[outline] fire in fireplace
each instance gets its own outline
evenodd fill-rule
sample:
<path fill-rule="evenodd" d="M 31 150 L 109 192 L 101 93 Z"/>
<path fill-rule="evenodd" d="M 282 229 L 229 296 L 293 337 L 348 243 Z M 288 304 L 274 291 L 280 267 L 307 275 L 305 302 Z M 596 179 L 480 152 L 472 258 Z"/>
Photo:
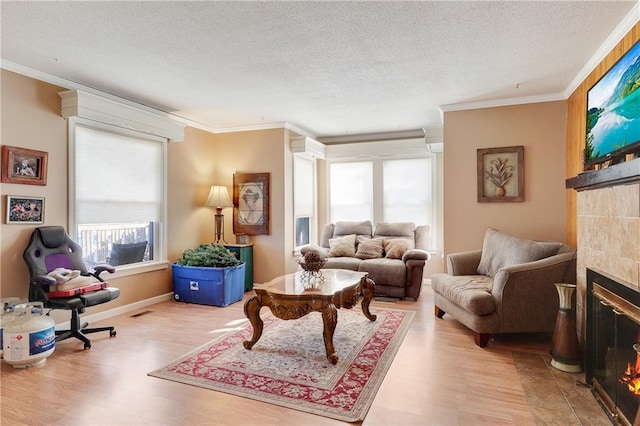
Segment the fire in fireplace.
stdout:
<path fill-rule="evenodd" d="M 631 362 L 627 364 L 627 367 L 623 375 L 620 379 L 621 383 L 627 386 L 628 390 L 637 396 L 640 396 L 640 343 L 633 344 L 633 348 L 636 352 L 636 359 L 632 366 Z M 637 341 L 640 342 L 640 333 L 637 338 Z"/>
<path fill-rule="evenodd" d="M 601 271 L 587 268 L 587 295 L 586 352 L 585 369 L 587 382 L 593 385 L 596 395 L 606 408 L 612 420 L 623 425 L 640 425 L 640 417 L 638 413 L 640 406 L 640 293 L 621 281 Z"/>

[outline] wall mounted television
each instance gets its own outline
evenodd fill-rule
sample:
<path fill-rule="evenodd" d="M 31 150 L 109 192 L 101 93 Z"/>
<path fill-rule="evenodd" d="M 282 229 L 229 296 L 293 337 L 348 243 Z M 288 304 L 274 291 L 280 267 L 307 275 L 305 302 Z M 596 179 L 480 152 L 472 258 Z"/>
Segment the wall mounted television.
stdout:
<path fill-rule="evenodd" d="M 584 155 L 584 170 L 590 170 L 596 168 L 604 167 L 638 157 L 640 152 L 640 40 L 587 92 L 586 137 Z"/>

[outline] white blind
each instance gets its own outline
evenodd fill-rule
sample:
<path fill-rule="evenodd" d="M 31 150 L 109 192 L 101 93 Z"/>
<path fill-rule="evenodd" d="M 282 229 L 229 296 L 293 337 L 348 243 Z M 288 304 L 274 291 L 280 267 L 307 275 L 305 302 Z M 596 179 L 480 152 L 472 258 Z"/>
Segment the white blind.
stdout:
<path fill-rule="evenodd" d="M 388 160 L 383 161 L 383 188 L 384 220 L 388 222 L 401 222 L 410 221 L 420 225 L 431 224 L 432 199 L 431 170 L 431 160 L 427 158 Z"/>
<path fill-rule="evenodd" d="M 373 166 L 372 162 L 354 162 L 350 163 L 334 163 L 330 165 L 330 190 L 331 222 L 342 221 L 354 221 L 373 220 Z"/>
<path fill-rule="evenodd" d="M 309 217 L 314 215 L 314 169 L 312 160 L 294 155 L 294 208 L 296 217 Z"/>
<path fill-rule="evenodd" d="M 160 220 L 162 215 L 163 150 L 162 142 L 98 130 L 82 126 L 76 126 L 76 156 L 75 160 L 76 182 L 76 203 L 78 224 L 154 222 Z"/>

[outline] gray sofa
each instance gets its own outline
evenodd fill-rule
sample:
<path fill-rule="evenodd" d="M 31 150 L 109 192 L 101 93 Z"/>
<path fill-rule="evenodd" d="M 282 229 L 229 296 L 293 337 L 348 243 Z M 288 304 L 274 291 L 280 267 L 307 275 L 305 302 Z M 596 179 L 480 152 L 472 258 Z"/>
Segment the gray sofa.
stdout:
<path fill-rule="evenodd" d="M 340 221 L 324 225 L 319 245 L 308 245 L 301 248 L 302 255 L 310 251 L 317 251 L 323 259 L 328 259 L 323 269 L 345 269 L 367 272 L 376 285 L 375 294 L 389 297 L 417 299 L 421 290 L 424 266 L 430 256 L 427 250 L 429 243 L 429 226 L 416 226 L 413 222 L 391 223 L 379 222 L 374 229 L 370 221 L 356 222 Z"/>
<path fill-rule="evenodd" d="M 559 307 L 559 297 L 554 283 L 576 283 L 576 252 L 573 247 L 559 242 L 541 242 L 522 239 L 488 228 L 481 250 L 448 254 L 447 259 L 447 273 L 435 274 L 430 277 L 434 295 L 435 315 L 441 319 L 446 312 L 473 331 L 475 343 L 481 347 L 486 346 L 492 333 L 553 332 Z"/>

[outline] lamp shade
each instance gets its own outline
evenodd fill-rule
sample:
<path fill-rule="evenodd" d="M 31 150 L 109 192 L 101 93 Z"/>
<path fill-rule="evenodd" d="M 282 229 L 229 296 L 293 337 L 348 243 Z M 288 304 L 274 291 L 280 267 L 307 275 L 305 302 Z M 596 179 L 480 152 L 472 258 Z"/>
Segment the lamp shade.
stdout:
<path fill-rule="evenodd" d="M 227 188 L 228 187 L 215 185 L 216 186 L 211 186 L 210 193 L 204 205 L 219 208 L 233 207 L 233 202 L 232 204 Z"/>

